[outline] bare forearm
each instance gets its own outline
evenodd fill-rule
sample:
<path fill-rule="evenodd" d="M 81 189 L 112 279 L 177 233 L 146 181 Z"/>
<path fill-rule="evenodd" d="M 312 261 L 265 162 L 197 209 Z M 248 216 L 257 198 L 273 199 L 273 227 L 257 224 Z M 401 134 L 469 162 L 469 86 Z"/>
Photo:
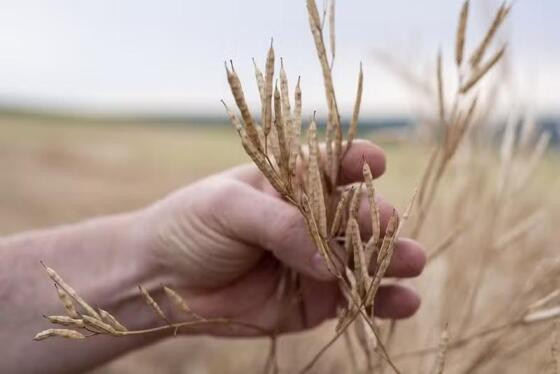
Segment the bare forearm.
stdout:
<path fill-rule="evenodd" d="M 26 233 L 0 240 L 0 341 L 7 343 L 3 348 L 3 358 L 0 362 L 0 372 L 79 372 L 100 364 L 124 352 L 150 342 L 144 338 L 133 338 L 115 339 L 100 336 L 73 343 L 64 340 L 54 339 L 39 343 L 31 340 L 35 333 L 49 327 L 47 321 L 42 318 L 42 314 L 53 315 L 64 314 L 64 310 L 57 298 L 55 289 L 40 265 L 40 261 L 57 270 L 76 291 L 92 305 L 97 305 L 110 311 L 132 328 L 143 328 L 154 325 L 154 319 L 140 299 L 136 286 L 141 283 L 155 288 L 157 282 L 156 275 L 146 264 L 143 235 L 142 219 L 138 219 L 138 213 L 96 219 L 79 224 L 66 226 L 56 229 Z"/>

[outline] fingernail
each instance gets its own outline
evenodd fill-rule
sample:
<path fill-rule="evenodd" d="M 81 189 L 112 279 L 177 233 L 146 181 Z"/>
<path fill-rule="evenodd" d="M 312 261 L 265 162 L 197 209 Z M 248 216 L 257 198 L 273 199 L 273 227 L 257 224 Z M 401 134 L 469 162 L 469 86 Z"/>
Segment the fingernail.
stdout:
<path fill-rule="evenodd" d="M 317 275 L 317 277 L 318 277 L 322 279 L 327 280 L 333 279 L 333 275 L 329 270 L 325 260 L 320 253 L 315 253 L 312 258 L 311 261 L 311 265 L 314 271 Z"/>

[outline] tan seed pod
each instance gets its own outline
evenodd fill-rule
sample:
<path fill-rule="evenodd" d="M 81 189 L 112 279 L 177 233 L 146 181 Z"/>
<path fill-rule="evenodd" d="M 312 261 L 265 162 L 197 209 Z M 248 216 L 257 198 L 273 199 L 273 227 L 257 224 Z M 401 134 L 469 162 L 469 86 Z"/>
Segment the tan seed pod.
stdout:
<path fill-rule="evenodd" d="M 319 148 L 317 136 L 317 129 L 315 119 L 313 118 L 309 126 L 308 132 L 309 152 L 309 182 L 308 191 L 311 196 L 311 204 L 314 218 L 317 222 L 320 234 L 323 238 L 327 238 L 327 222 L 325 200 L 320 167 L 320 161 Z"/>
<path fill-rule="evenodd" d="M 97 319 L 90 316 L 83 316 L 83 319 L 86 326 L 97 332 L 112 335 L 119 335 L 119 332 L 109 324 Z"/>
<path fill-rule="evenodd" d="M 335 237 L 340 229 L 342 221 L 342 218 L 346 209 L 348 202 L 354 188 L 348 189 L 343 192 L 339 201 L 336 208 L 334 217 L 331 226 L 330 233 L 330 237 Z"/>
<path fill-rule="evenodd" d="M 340 120 L 340 116 L 336 99 L 331 71 L 326 54 L 326 50 L 323 38 L 321 22 L 315 0 L 307 0 L 307 6 L 311 31 L 313 36 L 317 54 L 321 65 L 328 108 L 327 139 L 327 164 L 326 169 L 330 178 L 330 181 L 333 186 L 336 182 L 339 165 L 342 154 L 341 150 L 342 146 L 342 132 Z M 334 147 L 332 155 L 329 153 L 330 139 L 334 139 Z"/>
<path fill-rule="evenodd" d="M 191 316 L 195 315 L 190 308 L 186 302 L 177 292 L 170 288 L 166 286 L 165 285 L 164 290 L 165 292 L 169 298 L 173 303 L 175 305 L 183 312 Z"/>
<path fill-rule="evenodd" d="M 387 226 L 385 236 L 380 250 L 378 256 L 377 262 L 378 266 L 377 266 L 371 286 L 368 289 L 366 296 L 366 305 L 371 306 L 373 317 L 374 309 L 374 299 L 383 278 L 390 263 L 393 253 L 395 240 L 397 235 L 397 228 L 398 216 L 396 210 L 394 210 Z"/>
<path fill-rule="evenodd" d="M 258 150 L 262 152 L 263 148 L 252 116 L 246 102 L 241 83 L 237 74 L 233 68 L 233 64 L 231 70 L 228 68 L 226 63 L 225 67 L 228 81 L 232 94 L 239 109 L 244 123 L 244 126 L 251 141 Z"/>
<path fill-rule="evenodd" d="M 116 331 L 122 331 L 120 332 L 128 331 L 128 329 L 117 320 L 113 315 L 106 311 L 102 309 L 98 308 L 102 321 L 108 324 L 113 327 Z"/>
<path fill-rule="evenodd" d="M 377 261 L 377 263 L 379 266 L 388 255 L 392 242 L 394 238 L 394 234 L 396 231 L 398 223 L 398 216 L 396 211 L 394 209 L 385 231 L 385 235 L 380 249 L 379 254 Z"/>
<path fill-rule="evenodd" d="M 292 122 L 293 121 L 290 100 L 289 95 L 289 91 L 287 75 L 285 71 L 284 66 L 283 59 L 281 59 L 280 80 L 280 87 L 281 101 L 282 111 L 284 123 L 283 125 L 285 130 L 286 141 L 289 147 L 291 144 L 293 127 Z"/>
<path fill-rule="evenodd" d="M 63 305 L 66 312 L 68 316 L 75 319 L 80 317 L 73 304 L 72 299 L 62 288 L 55 283 L 55 287 L 57 291 L 58 296 Z"/>
<path fill-rule="evenodd" d="M 368 283 L 368 269 L 365 261 L 364 252 L 364 247 L 361 239 L 359 227 L 358 223 L 355 218 L 351 218 L 349 223 L 350 225 L 352 242 L 353 252 L 354 268 L 354 272 L 357 284 L 358 290 L 358 294 L 362 295 L 366 288 L 366 284 Z"/>
<path fill-rule="evenodd" d="M 449 339 L 447 328 L 446 327 L 441 334 L 435 366 L 434 373 L 437 374 L 444 374 L 445 363 L 447 354 Z"/>
<path fill-rule="evenodd" d="M 363 88 L 363 72 L 362 65 L 360 62 L 360 67 L 358 81 L 357 91 L 353 111 L 351 122 L 348 130 L 347 139 L 347 150 L 351 147 L 352 143 L 355 138 L 357 134 L 357 129 L 360 110 L 362 98 Z"/>
<path fill-rule="evenodd" d="M 255 77 L 256 79 L 259 92 L 260 99 L 261 101 L 261 105 L 265 106 L 264 105 L 266 99 L 265 94 L 265 85 L 264 78 L 263 74 L 258 67 L 254 58 L 252 59 L 253 63 L 255 72 Z M 262 116 L 261 121 L 265 120 L 264 119 L 264 116 Z"/>
<path fill-rule="evenodd" d="M 85 336 L 79 332 L 74 330 L 64 329 L 47 329 L 35 335 L 34 340 L 39 341 L 43 340 L 50 337 L 61 337 L 69 339 L 85 339 Z"/>
<path fill-rule="evenodd" d="M 377 204 L 376 199 L 375 189 L 373 183 L 373 176 L 370 167 L 365 161 L 363 164 L 363 174 L 368 196 L 369 204 L 369 208 L 371 220 L 372 230 L 372 236 L 376 244 L 379 239 L 380 235 L 380 216 L 379 209 Z"/>
<path fill-rule="evenodd" d="M 335 267 L 327 248 L 325 242 L 321 236 L 319 228 L 317 223 L 312 213 L 312 206 L 310 200 L 306 194 L 302 194 L 302 200 L 301 205 L 304 211 L 304 218 L 306 219 L 308 228 L 311 236 L 314 242 L 316 247 L 323 258 L 326 262 L 328 270 L 333 274 L 337 274 L 336 273 Z"/>
<path fill-rule="evenodd" d="M 87 314 L 95 318 L 99 318 L 99 316 L 95 310 L 77 294 L 73 288 L 66 283 L 64 281 L 54 270 L 48 267 L 43 263 L 41 262 L 47 273 L 51 279 L 79 305 L 85 310 Z"/>
<path fill-rule="evenodd" d="M 272 40 L 268 53 L 266 61 L 265 72 L 265 101 L 263 104 L 263 125 L 265 133 L 265 136 L 268 136 L 272 127 L 272 108 L 273 86 L 274 72 L 275 58 Z"/>
<path fill-rule="evenodd" d="M 456 44 L 455 51 L 456 63 L 459 68 L 462 64 L 464 52 L 465 39 L 468 20 L 469 6 L 469 0 L 466 0 L 463 5 L 461 11 L 456 36 Z"/>
<path fill-rule="evenodd" d="M 283 117 L 283 109 L 282 107 L 280 93 L 276 85 L 274 93 L 274 106 L 275 114 L 274 123 L 276 131 L 278 138 L 278 142 L 280 153 L 280 159 L 277 161 L 280 167 L 283 179 L 286 180 L 288 179 L 290 174 L 289 167 L 289 161 L 290 151 L 287 142 Z"/>
<path fill-rule="evenodd" d="M 335 24 L 335 0 L 330 0 L 329 13 L 329 38 L 331 54 L 331 63 L 330 65 L 332 70 L 336 53 Z"/>
<path fill-rule="evenodd" d="M 497 11 L 495 16 L 492 22 L 490 27 L 479 45 L 475 50 L 471 56 L 470 61 L 471 66 L 473 69 L 477 69 L 484 56 L 484 55 L 496 33 L 498 29 L 503 22 L 506 18 L 511 8 L 512 7 L 504 2 Z"/>
<path fill-rule="evenodd" d="M 151 296 L 145 288 L 144 289 L 141 285 L 137 285 L 140 291 L 146 302 L 158 316 L 169 324 L 171 324 L 170 322 L 162 310 L 157 303 Z"/>
<path fill-rule="evenodd" d="M 84 323 L 82 319 L 78 319 L 67 316 L 46 316 L 46 317 L 51 323 L 66 326 L 71 326 L 84 327 Z"/>
<path fill-rule="evenodd" d="M 504 45 L 488 62 L 481 67 L 477 69 L 473 72 L 471 76 L 462 86 L 460 92 L 463 94 L 465 94 L 479 82 L 488 72 L 503 56 L 506 50 L 507 46 L 508 45 Z"/>
<path fill-rule="evenodd" d="M 293 128 L 292 133 L 291 146 L 290 165 L 290 169 L 292 172 L 296 170 L 295 169 L 297 162 L 298 155 L 300 148 L 300 140 L 302 124 L 302 96 L 300 84 L 300 78 L 298 78 L 297 84 L 295 90 L 294 105 L 295 105 L 292 123 Z"/>
<path fill-rule="evenodd" d="M 280 194 L 284 195 L 287 193 L 284 185 L 275 171 L 267 161 L 263 153 L 259 152 L 248 137 L 245 130 L 236 116 L 228 107 L 222 99 L 222 102 L 231 121 L 234 125 L 239 134 L 243 146 L 246 152 L 272 185 Z"/>
<path fill-rule="evenodd" d="M 373 235 L 367 242 L 364 248 L 364 256 L 365 262 L 368 267 L 371 266 L 371 260 L 376 257 L 377 249 L 378 249 L 376 241 L 375 241 Z"/>
<path fill-rule="evenodd" d="M 354 192 L 350 201 L 349 212 L 349 217 L 353 217 L 357 219 L 358 217 L 358 211 L 359 209 L 363 191 L 363 184 L 359 184 L 354 190 Z"/>
<path fill-rule="evenodd" d="M 444 125 L 446 116 L 445 102 L 444 89 L 443 78 L 442 55 L 440 50 L 438 54 L 437 63 L 437 81 L 438 99 L 439 117 L 441 125 Z"/>

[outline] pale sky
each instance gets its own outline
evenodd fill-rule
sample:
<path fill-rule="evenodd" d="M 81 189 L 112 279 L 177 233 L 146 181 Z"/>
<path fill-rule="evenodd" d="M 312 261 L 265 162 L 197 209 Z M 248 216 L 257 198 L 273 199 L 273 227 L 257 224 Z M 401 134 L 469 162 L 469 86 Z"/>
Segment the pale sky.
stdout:
<path fill-rule="evenodd" d="M 222 111 L 219 98 L 231 99 L 225 80 L 223 61 L 231 58 L 243 79 L 250 102 L 257 103 L 251 56 L 262 65 L 270 38 L 274 36 L 276 55 L 284 57 L 289 78 L 293 83 L 301 74 L 305 109 L 310 110 L 323 104 L 323 96 L 320 72 L 308 26 L 304 0 L 183 1 L 111 0 L 0 0 L 0 103 L 36 105 L 85 111 L 148 112 L 183 112 Z M 365 74 L 364 111 L 368 114 L 407 114 L 411 109 L 411 98 L 402 83 L 374 59 L 374 50 L 388 51 L 419 72 L 431 72 L 437 49 L 441 46 L 451 71 L 455 28 L 461 0 L 337 0 L 337 57 L 335 67 L 335 84 L 343 111 L 348 111 L 352 105 L 359 62 L 363 61 Z M 504 28 L 510 39 L 516 91 L 516 102 L 539 112 L 558 114 L 560 109 L 560 0 L 516 0 L 511 20 Z M 491 0 L 472 0 L 471 20 L 467 45 L 473 47 L 499 2 Z"/>

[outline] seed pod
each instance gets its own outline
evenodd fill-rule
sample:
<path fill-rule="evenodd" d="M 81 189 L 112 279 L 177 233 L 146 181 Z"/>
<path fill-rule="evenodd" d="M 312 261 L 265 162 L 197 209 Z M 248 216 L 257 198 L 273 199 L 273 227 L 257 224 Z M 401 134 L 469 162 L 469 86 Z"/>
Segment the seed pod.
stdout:
<path fill-rule="evenodd" d="M 52 323 L 61 325 L 66 326 L 76 326 L 82 328 L 84 327 L 84 323 L 82 319 L 77 319 L 67 316 L 46 316 L 47 319 Z"/>
<path fill-rule="evenodd" d="M 233 64 L 231 72 L 228 68 L 226 63 L 226 72 L 229 85 L 233 96 L 239 109 L 244 122 L 244 126 L 251 142 L 253 143 L 258 150 L 262 152 L 263 148 L 252 116 L 245 99 L 241 83 L 237 74 L 233 68 Z"/>
<path fill-rule="evenodd" d="M 96 311 L 77 294 L 74 289 L 67 284 L 54 270 L 48 267 L 43 263 L 41 262 L 47 273 L 52 280 L 61 288 L 85 310 L 87 314 L 98 319 L 100 318 Z"/>
<path fill-rule="evenodd" d="M 482 60 L 487 49 L 496 33 L 498 29 L 509 13 L 512 5 L 508 5 L 504 2 L 500 7 L 496 13 L 491 25 L 480 44 L 475 50 L 472 55 L 470 59 L 471 68 L 475 69 L 477 68 Z"/>
<path fill-rule="evenodd" d="M 265 99 L 265 86 L 263 74 L 258 67 L 254 58 L 252 60 L 253 62 L 257 84 L 259 92 L 261 103 L 261 105 L 264 105 Z M 261 122 L 264 120 L 264 115 L 263 117 L 262 115 Z"/>
<path fill-rule="evenodd" d="M 123 325 L 112 315 L 108 312 L 104 310 L 99 308 L 99 313 L 103 321 L 104 322 L 108 324 L 118 331 L 128 331 L 128 329 Z"/>
<path fill-rule="evenodd" d="M 313 118 L 309 126 L 308 132 L 309 150 L 309 181 L 308 192 L 311 198 L 311 204 L 314 218 L 317 222 L 320 234 L 323 238 L 327 238 L 327 222 L 325 200 L 320 167 L 320 162 L 319 147 L 317 137 L 317 129 L 315 119 Z"/>
<path fill-rule="evenodd" d="M 298 155 L 300 148 L 300 141 L 302 122 L 301 112 L 302 110 L 302 96 L 300 84 L 300 79 L 299 77 L 296 85 L 294 102 L 295 104 L 294 113 L 292 123 L 293 127 L 292 132 L 291 146 L 290 165 L 290 169 L 293 173 L 295 171 Z"/>
<path fill-rule="evenodd" d="M 274 92 L 274 104 L 275 114 L 274 123 L 278 139 L 278 143 L 280 152 L 280 159 L 277 161 L 280 167 L 283 179 L 287 180 L 290 174 L 289 167 L 289 159 L 290 151 L 288 146 L 287 141 L 284 124 L 283 115 L 283 110 L 280 95 L 277 85 Z"/>
<path fill-rule="evenodd" d="M 347 150 L 351 147 L 353 141 L 356 136 L 360 109 L 362 99 L 363 85 L 363 72 L 362 65 L 360 62 L 360 67 L 358 80 L 358 84 L 355 102 L 351 121 L 347 136 Z"/>
<path fill-rule="evenodd" d="M 444 125 L 446 117 L 444 89 L 443 80 L 443 73 L 442 58 L 441 49 L 438 54 L 437 63 L 437 79 L 438 99 L 439 117 L 441 125 Z"/>
<path fill-rule="evenodd" d="M 66 312 L 69 317 L 74 318 L 78 318 L 80 317 L 78 313 L 75 308 L 71 298 L 62 288 L 55 283 L 55 287 L 57 291 L 58 296 L 63 305 Z"/>
<path fill-rule="evenodd" d="M 343 215 L 350 197 L 353 191 L 353 187 L 352 189 L 348 189 L 343 192 L 337 206 L 331 227 L 330 232 L 330 236 L 334 238 L 340 229 L 341 224 Z"/>
<path fill-rule="evenodd" d="M 272 41 L 268 52 L 265 69 L 265 87 L 264 94 L 265 100 L 263 104 L 263 125 L 265 136 L 266 138 L 270 132 L 272 125 L 272 107 L 273 85 L 275 57 Z"/>
<path fill-rule="evenodd" d="M 34 340 L 39 341 L 43 340 L 47 338 L 56 336 L 71 339 L 83 339 L 86 337 L 79 332 L 74 330 L 64 329 L 47 329 L 35 335 Z"/>
<path fill-rule="evenodd" d="M 192 316 L 194 314 L 186 302 L 177 292 L 170 288 L 165 286 L 164 289 L 165 292 L 169 298 L 173 303 L 175 305 L 182 311 L 187 314 Z"/>
<path fill-rule="evenodd" d="M 372 229 L 372 236 L 376 244 L 379 239 L 380 233 L 380 215 L 378 206 L 376 201 L 375 194 L 375 189 L 373 185 L 373 178 L 371 170 L 367 162 L 363 162 L 363 174 L 368 196 L 369 203 L 369 207 Z"/>
<path fill-rule="evenodd" d="M 147 304 L 149 305 L 158 316 L 169 324 L 171 324 L 170 322 L 165 315 L 163 311 L 156 302 L 151 296 L 145 288 L 144 288 L 140 285 L 138 285 L 138 287 Z"/>
<path fill-rule="evenodd" d="M 478 68 L 474 71 L 469 79 L 462 85 L 460 92 L 465 95 L 469 90 L 477 84 L 481 78 L 485 76 L 488 71 L 502 58 L 508 45 L 504 45 L 489 61 L 480 68 Z"/>
<path fill-rule="evenodd" d="M 469 2 L 470 1 L 466 0 L 463 5 L 460 15 L 459 23 L 458 25 L 456 37 L 456 45 L 455 52 L 456 62 L 457 66 L 461 66 L 463 60 L 465 40 L 469 9 Z"/>
<path fill-rule="evenodd" d="M 94 318 L 90 316 L 83 316 L 84 322 L 87 328 L 88 327 L 93 328 L 94 331 L 111 335 L 119 335 L 119 331 L 118 333 L 111 325 L 102 321 Z"/>

